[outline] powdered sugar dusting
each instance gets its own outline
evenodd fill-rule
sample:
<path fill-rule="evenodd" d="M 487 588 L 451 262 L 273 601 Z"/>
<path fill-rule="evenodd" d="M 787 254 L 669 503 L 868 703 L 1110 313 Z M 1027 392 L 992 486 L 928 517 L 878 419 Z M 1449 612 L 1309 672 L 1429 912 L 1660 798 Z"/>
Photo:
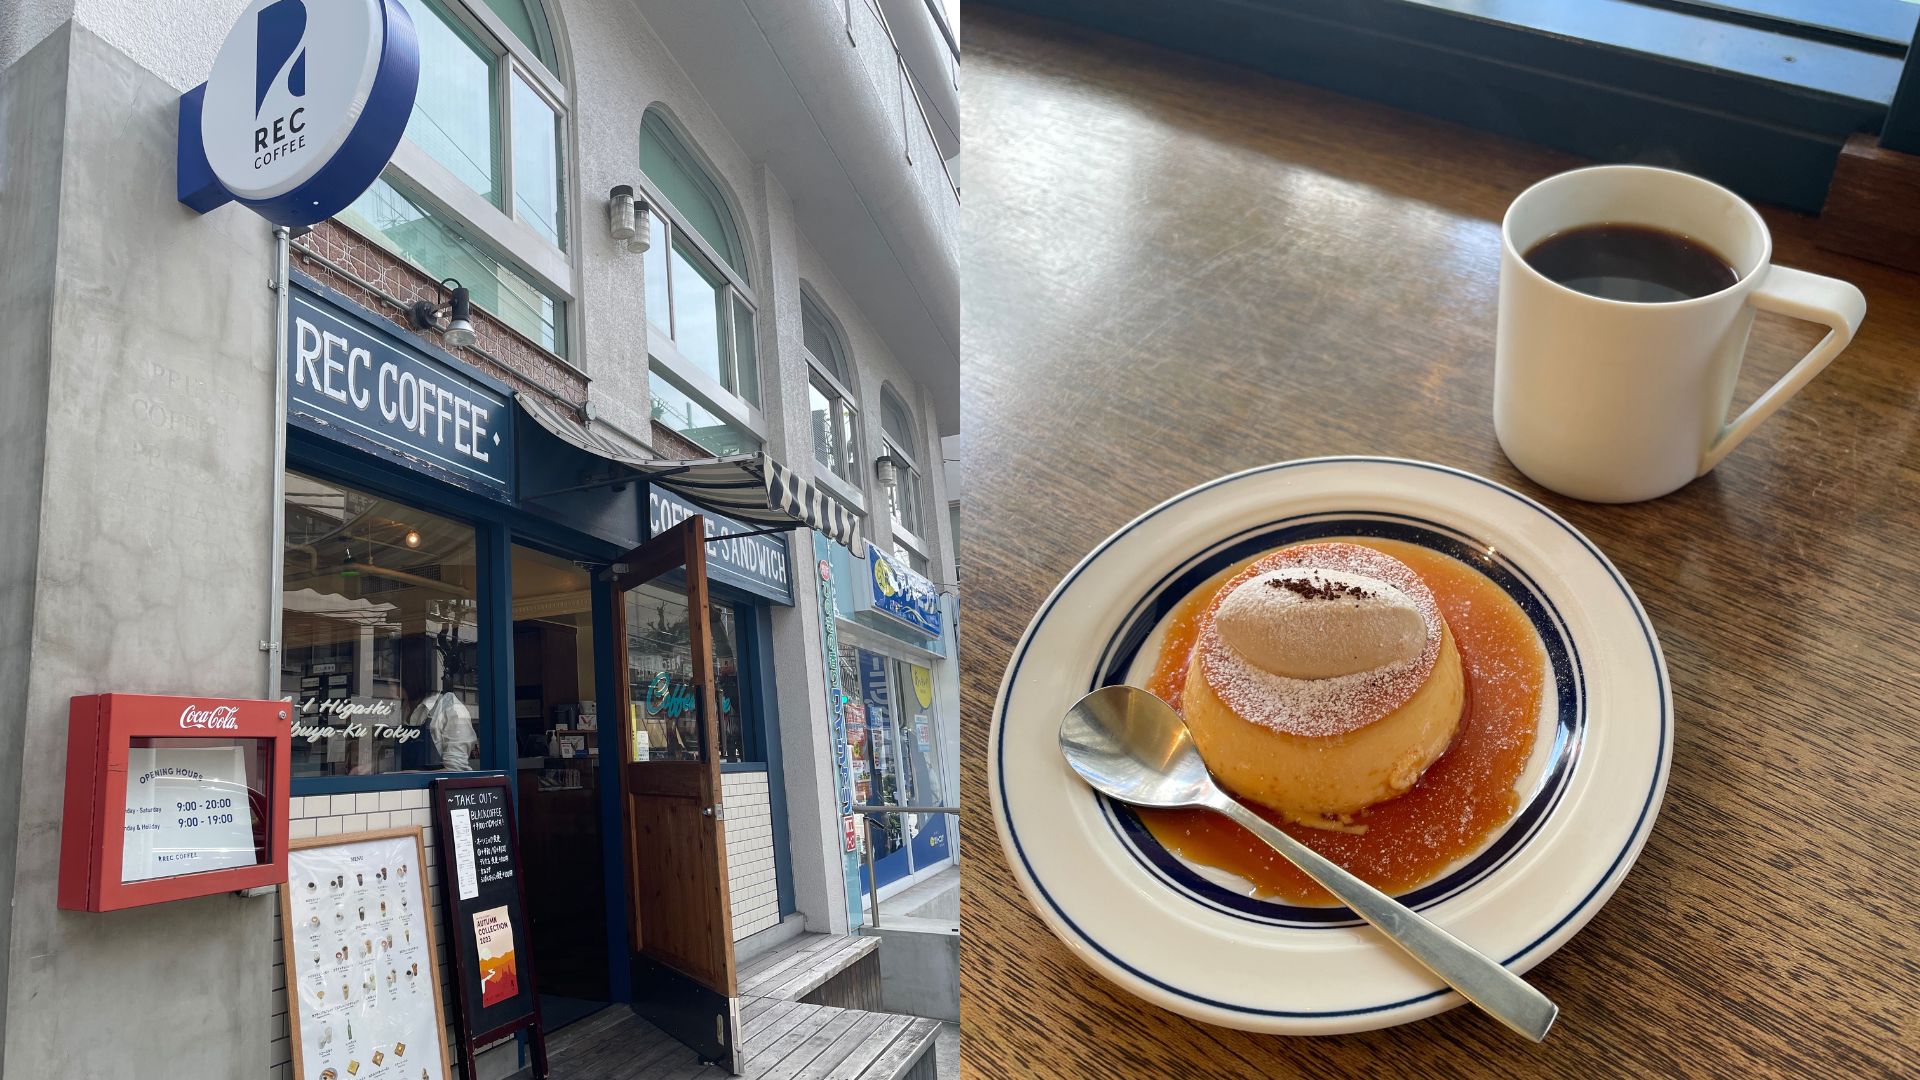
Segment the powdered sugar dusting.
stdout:
<path fill-rule="evenodd" d="M 1403 562 L 1374 549 L 1350 543 L 1328 542 L 1283 549 L 1252 563 L 1218 590 L 1201 619 L 1196 650 L 1202 674 L 1220 700 L 1245 719 L 1283 733 L 1313 738 L 1344 734 L 1380 720 L 1405 704 L 1429 678 L 1437 661 L 1441 639 L 1441 614 L 1432 592 L 1421 577 Z M 1426 627 L 1425 646 L 1414 659 L 1351 674 L 1321 679 L 1299 679 L 1278 675 L 1256 666 L 1222 641 L 1214 624 L 1214 614 L 1225 597 L 1247 580 L 1287 568 L 1311 568 L 1337 571 L 1385 582 L 1415 604 Z"/>

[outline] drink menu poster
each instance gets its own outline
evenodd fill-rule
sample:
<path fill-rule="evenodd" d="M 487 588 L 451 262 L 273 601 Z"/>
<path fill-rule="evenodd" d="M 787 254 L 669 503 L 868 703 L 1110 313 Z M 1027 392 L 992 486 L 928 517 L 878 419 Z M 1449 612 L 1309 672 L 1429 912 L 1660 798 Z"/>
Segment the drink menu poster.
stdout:
<path fill-rule="evenodd" d="M 436 974 L 432 913 L 428 900 L 421 830 L 413 827 L 295 841 L 290 845 L 287 883 L 281 886 L 284 948 L 295 1075 L 302 1080 L 449 1080 L 445 1021 Z"/>

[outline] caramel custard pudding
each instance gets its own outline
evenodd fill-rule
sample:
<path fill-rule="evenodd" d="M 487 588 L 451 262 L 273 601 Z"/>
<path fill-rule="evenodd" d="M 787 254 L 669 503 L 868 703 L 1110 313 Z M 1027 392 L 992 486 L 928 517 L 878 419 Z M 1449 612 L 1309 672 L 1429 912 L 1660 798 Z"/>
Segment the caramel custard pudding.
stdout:
<path fill-rule="evenodd" d="M 1437 552 L 1397 541 L 1360 539 L 1291 545 L 1230 568 L 1197 589 L 1174 609 L 1148 688 L 1182 712 L 1201 754 L 1218 780 L 1271 822 L 1388 893 L 1414 889 L 1486 841 L 1518 808 L 1516 785 L 1531 756 L 1546 674 L 1546 659 L 1530 621 L 1498 585 L 1471 567 Z M 1143 823 L 1165 847 L 1191 861 L 1224 869 L 1252 883 L 1255 894 L 1304 905 L 1332 902 L 1310 879 L 1225 819 L 1205 811 L 1139 811 Z"/>

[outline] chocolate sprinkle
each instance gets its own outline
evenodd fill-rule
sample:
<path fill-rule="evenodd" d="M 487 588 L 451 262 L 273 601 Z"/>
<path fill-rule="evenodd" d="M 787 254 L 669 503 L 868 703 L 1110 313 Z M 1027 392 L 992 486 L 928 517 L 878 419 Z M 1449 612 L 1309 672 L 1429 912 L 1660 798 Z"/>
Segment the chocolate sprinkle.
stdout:
<path fill-rule="evenodd" d="M 1271 587 L 1287 590 L 1305 599 L 1314 600 L 1334 600 L 1344 597 L 1362 600 L 1371 598 L 1374 594 L 1360 586 L 1326 580 L 1304 580 L 1294 577 L 1269 578 L 1266 583 Z"/>

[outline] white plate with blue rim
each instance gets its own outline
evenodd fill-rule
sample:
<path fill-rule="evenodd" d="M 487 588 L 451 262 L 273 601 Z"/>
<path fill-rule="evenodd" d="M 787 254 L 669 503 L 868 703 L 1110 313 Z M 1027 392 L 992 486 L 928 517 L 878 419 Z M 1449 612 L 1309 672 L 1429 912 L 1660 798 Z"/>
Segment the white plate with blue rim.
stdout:
<path fill-rule="evenodd" d="M 1374 537 L 1413 543 L 1468 562 L 1516 601 L 1538 634 L 1549 667 L 1532 757 L 1516 784 L 1517 812 L 1477 848 L 1399 899 L 1514 972 L 1526 972 L 1574 937 L 1619 887 L 1648 837 L 1665 792 L 1673 741 L 1672 696 L 1657 636 L 1629 584 L 1593 543 L 1545 506 L 1502 485 L 1443 465 L 1375 457 L 1340 457 L 1281 462 L 1205 483 L 1149 510 L 1095 548 L 1046 599 L 1014 651 L 996 704 L 989 744 L 989 786 L 1002 847 L 1030 902 L 1055 934 L 1097 972 L 1144 1000 L 1209 1023 L 1264 1033 L 1329 1034 L 1382 1028 L 1427 1017 L 1461 1004 L 1458 994 L 1345 909 L 1300 906 L 1258 896 L 1239 878 L 1188 862 L 1159 844 L 1130 810 L 1095 794 L 1067 767 L 1058 748 L 1058 728 L 1068 707 L 1090 690 L 1115 683 L 1146 684 L 1171 609 L 1200 584 L 1234 563 L 1288 544 L 1339 537 Z"/>

